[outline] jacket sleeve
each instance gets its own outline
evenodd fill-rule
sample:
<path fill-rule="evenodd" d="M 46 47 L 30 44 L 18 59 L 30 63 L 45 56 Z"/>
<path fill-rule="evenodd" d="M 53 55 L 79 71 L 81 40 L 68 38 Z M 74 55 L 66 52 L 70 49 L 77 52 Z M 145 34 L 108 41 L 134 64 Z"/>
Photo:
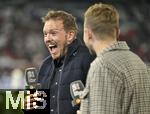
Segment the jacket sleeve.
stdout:
<path fill-rule="evenodd" d="M 94 59 L 96 57 L 89 54 L 91 53 L 85 53 L 83 57 L 82 55 L 82 62 L 81 66 L 83 67 L 81 67 L 83 71 L 83 74 L 85 78 L 83 79 L 85 79 L 83 83 L 85 84 L 87 75 L 90 67 L 90 65 Z"/>
<path fill-rule="evenodd" d="M 89 95 L 82 100 L 80 110 L 81 110 L 81 114 L 88 114 L 89 111 L 90 113 L 91 114 L 109 114 L 111 111 L 111 114 L 117 114 L 119 111 L 121 114 L 121 108 L 120 110 L 121 103 L 120 105 L 121 99 L 121 94 L 123 90 L 123 86 L 122 82 L 117 76 L 118 74 L 101 64 L 102 65 L 98 64 L 94 66 L 91 66 L 90 70 L 88 74 L 86 88 L 89 88 Z M 87 109 L 88 107 L 88 111 Z"/>

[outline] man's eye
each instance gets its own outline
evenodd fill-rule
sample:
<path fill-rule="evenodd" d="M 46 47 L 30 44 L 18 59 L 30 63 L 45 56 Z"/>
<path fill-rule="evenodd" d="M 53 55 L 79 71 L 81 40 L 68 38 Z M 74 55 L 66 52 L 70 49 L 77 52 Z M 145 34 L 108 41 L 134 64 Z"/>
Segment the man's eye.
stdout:
<path fill-rule="evenodd" d="M 53 35 L 53 36 L 57 34 L 57 32 L 52 32 L 49 34 Z"/>
<path fill-rule="evenodd" d="M 47 33 L 44 33 L 44 36 L 47 36 Z"/>
<path fill-rule="evenodd" d="M 47 35 L 55 36 L 59 33 L 56 31 L 51 31 L 47 33 L 43 32 L 45 33 L 43 33 L 45 38 Z"/>

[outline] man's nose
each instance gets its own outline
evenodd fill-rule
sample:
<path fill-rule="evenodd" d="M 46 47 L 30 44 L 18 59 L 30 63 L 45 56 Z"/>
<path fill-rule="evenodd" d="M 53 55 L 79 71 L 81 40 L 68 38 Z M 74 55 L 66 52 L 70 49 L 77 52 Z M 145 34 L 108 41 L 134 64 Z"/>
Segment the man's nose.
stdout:
<path fill-rule="evenodd" d="M 45 38 L 45 40 L 52 40 L 52 38 L 51 34 L 48 33 Z"/>

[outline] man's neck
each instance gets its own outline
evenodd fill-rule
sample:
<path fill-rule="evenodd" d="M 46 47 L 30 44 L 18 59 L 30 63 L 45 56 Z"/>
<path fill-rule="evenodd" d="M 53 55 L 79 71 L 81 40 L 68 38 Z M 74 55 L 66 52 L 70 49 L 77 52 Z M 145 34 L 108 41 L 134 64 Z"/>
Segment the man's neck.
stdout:
<path fill-rule="evenodd" d="M 55 67 L 59 67 L 62 66 L 62 65 L 64 61 L 65 56 L 59 58 L 55 60 L 54 61 Z"/>
<path fill-rule="evenodd" d="M 97 55 L 103 52 L 104 49 L 108 47 L 115 42 L 117 41 L 115 40 L 104 40 L 106 41 L 102 40 L 99 40 L 95 41 L 95 42 L 93 46 L 94 50 L 95 50 L 96 54 Z"/>

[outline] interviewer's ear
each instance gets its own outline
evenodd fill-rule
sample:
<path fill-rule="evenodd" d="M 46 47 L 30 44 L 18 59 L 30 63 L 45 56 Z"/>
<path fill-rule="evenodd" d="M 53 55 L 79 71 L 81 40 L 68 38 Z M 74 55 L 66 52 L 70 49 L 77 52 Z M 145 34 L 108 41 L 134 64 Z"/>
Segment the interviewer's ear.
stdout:
<path fill-rule="evenodd" d="M 87 39 L 88 41 L 92 41 L 94 37 L 94 35 L 91 29 L 89 28 L 87 28 Z"/>
<path fill-rule="evenodd" d="M 84 36 L 83 36 L 85 44 L 89 44 L 89 43 L 92 38 L 92 33 L 90 29 L 88 27 L 84 26 Z"/>
<path fill-rule="evenodd" d="M 88 30 L 88 37 L 90 41 L 93 37 L 93 33 L 91 29 L 89 27 Z"/>

